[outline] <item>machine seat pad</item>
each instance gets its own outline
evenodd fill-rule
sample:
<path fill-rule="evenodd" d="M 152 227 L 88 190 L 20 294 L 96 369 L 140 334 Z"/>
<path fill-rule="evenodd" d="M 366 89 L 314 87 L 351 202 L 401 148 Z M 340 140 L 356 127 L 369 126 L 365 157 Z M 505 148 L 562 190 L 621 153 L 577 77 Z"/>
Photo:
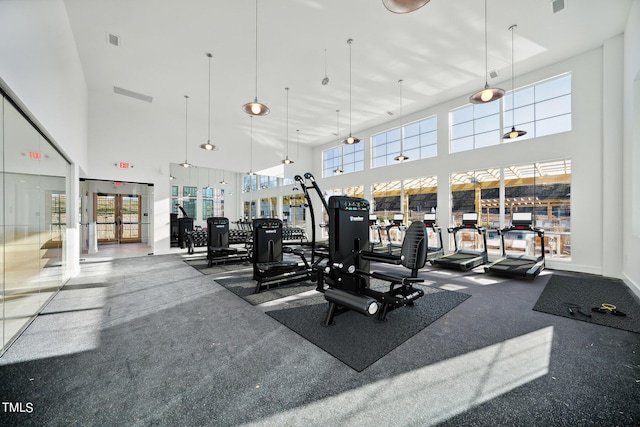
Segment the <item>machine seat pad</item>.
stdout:
<path fill-rule="evenodd" d="M 298 263 L 295 261 L 280 261 L 278 262 L 257 263 L 256 266 L 259 270 L 266 271 L 290 270 L 298 266 Z"/>
<path fill-rule="evenodd" d="M 234 253 L 238 252 L 238 248 L 220 247 L 212 246 L 208 246 L 208 250 L 212 252 L 223 253 Z"/>
<path fill-rule="evenodd" d="M 419 283 L 424 282 L 424 279 L 419 277 L 412 277 L 402 276 L 398 274 L 390 273 L 376 272 L 371 273 L 371 277 L 382 280 L 390 282 L 396 284 L 402 284 L 402 285 L 415 283 Z"/>

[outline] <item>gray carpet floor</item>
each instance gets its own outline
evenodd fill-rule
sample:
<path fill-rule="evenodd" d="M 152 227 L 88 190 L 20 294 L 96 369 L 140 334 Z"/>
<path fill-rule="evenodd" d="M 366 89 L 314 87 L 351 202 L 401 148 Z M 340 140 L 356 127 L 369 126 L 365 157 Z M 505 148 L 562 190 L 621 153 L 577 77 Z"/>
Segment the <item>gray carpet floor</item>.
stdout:
<path fill-rule="evenodd" d="M 437 270 L 428 267 L 421 271 L 429 287 L 462 292 L 472 296 L 359 373 L 265 314 L 283 307 L 276 301 L 252 306 L 185 263 L 178 254 L 82 263 L 82 273 L 70 281 L 0 359 L 0 395 L 3 402 L 20 403 L 31 412 L 2 412 L 1 425 L 164 426 L 324 426 L 328 425 L 459 426 L 640 426 L 640 334 L 536 311 L 532 309 L 553 272 L 547 271 L 533 281 L 499 278 L 480 273 Z M 401 322 L 402 309 L 394 313 L 393 321 Z M 316 292 L 306 293 L 287 298 L 306 298 Z"/>

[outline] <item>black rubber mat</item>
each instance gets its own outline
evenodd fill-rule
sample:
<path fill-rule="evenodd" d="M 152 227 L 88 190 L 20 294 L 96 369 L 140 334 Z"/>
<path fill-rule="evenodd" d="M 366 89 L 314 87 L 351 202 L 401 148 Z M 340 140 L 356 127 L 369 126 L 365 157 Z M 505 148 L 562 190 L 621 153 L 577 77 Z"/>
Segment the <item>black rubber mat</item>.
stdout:
<path fill-rule="evenodd" d="M 569 276 L 554 274 L 549 280 L 545 288 L 534 306 L 533 310 L 633 332 L 640 333 L 640 306 L 634 298 L 626 285 L 622 280 L 592 275 L 581 275 Z M 625 316 L 613 315 L 611 311 L 599 312 L 591 311 L 595 307 L 601 307 L 602 304 L 610 304 L 615 306 L 617 311 L 625 314 Z"/>
<path fill-rule="evenodd" d="M 432 288 L 424 286 L 425 296 L 417 300 L 413 306 L 394 310 L 387 315 L 386 321 L 381 322 L 353 311 L 349 311 L 336 317 L 333 325 L 326 327 L 324 323 L 329 305 L 321 295 L 292 303 L 289 308 L 267 312 L 267 314 L 355 370 L 360 372 L 390 352 L 467 299 L 469 295 L 461 293 Z"/>

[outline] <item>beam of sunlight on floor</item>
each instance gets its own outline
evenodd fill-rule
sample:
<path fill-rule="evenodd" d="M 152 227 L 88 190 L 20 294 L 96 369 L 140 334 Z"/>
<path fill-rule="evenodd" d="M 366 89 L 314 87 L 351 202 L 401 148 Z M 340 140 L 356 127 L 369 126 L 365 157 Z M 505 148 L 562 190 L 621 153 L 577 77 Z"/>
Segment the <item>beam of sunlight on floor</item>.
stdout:
<path fill-rule="evenodd" d="M 107 289 L 103 287 L 61 290 L 55 299 L 51 301 L 12 347 L 5 354 L 2 359 L 3 364 L 14 363 L 56 357 L 93 350 L 99 347 L 101 326 L 103 322 L 103 310 L 107 295 Z M 41 342 L 48 342 L 44 347 Z"/>
<path fill-rule="evenodd" d="M 381 380 L 371 384 L 260 420 L 252 425 L 276 426 L 287 425 L 316 425 L 320 419 L 323 425 L 369 425 L 374 418 L 377 425 L 397 425 L 399 421 L 407 425 L 434 425 L 525 384 L 548 373 L 553 333 L 551 326 L 391 378 Z"/>
<path fill-rule="evenodd" d="M 455 284 L 449 283 L 451 284 L 445 284 L 441 286 L 439 286 L 440 289 L 452 291 L 459 291 L 463 289 L 467 289 L 468 287 L 469 286 L 458 285 L 460 284 Z"/>

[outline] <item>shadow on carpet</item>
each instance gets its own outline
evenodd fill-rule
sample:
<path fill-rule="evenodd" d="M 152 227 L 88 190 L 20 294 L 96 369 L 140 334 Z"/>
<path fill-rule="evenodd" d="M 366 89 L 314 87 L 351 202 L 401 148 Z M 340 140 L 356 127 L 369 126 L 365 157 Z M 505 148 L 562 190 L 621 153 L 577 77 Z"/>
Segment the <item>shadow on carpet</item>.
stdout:
<path fill-rule="evenodd" d="M 633 332 L 640 333 L 640 306 L 636 301 L 627 286 L 622 280 L 598 276 L 585 275 L 569 276 L 554 274 L 549 280 L 545 288 L 534 306 L 533 310 L 564 317 Z M 615 305 L 617 310 L 627 315 L 625 316 L 614 316 L 611 312 L 601 313 L 592 311 L 592 307 L 600 307 L 603 303 Z"/>
<path fill-rule="evenodd" d="M 252 271 L 247 274 L 245 273 L 222 278 L 214 278 L 215 281 L 236 295 L 253 305 L 260 304 L 289 296 L 316 289 L 316 284 L 309 281 L 305 281 L 276 287 L 267 290 L 263 290 L 259 293 L 255 295 L 256 282 L 252 277 Z"/>
<path fill-rule="evenodd" d="M 252 263 L 248 261 L 241 261 L 222 264 L 215 264 L 208 268 L 208 259 L 197 258 L 195 259 L 189 259 L 184 262 L 197 270 L 206 275 L 217 275 L 235 271 L 240 271 L 250 269 L 252 269 Z"/>
<path fill-rule="evenodd" d="M 189 265 L 206 275 L 211 275 L 212 279 L 231 292 L 253 305 L 256 305 L 315 289 L 317 284 L 307 281 L 270 288 L 272 289 L 264 290 L 255 295 L 256 282 L 253 278 L 253 265 L 249 262 L 245 262 L 214 265 L 207 267 L 208 261 L 204 259 L 184 260 Z"/>
<path fill-rule="evenodd" d="M 389 313 L 386 321 L 380 322 L 353 311 L 349 311 L 336 317 L 334 325 L 328 327 L 323 326 L 329 305 L 322 295 L 289 303 L 290 308 L 268 311 L 267 314 L 304 338 L 352 368 L 359 373 L 464 301 L 470 296 L 466 294 L 421 286 L 426 294 L 412 306 L 395 310 Z"/>

